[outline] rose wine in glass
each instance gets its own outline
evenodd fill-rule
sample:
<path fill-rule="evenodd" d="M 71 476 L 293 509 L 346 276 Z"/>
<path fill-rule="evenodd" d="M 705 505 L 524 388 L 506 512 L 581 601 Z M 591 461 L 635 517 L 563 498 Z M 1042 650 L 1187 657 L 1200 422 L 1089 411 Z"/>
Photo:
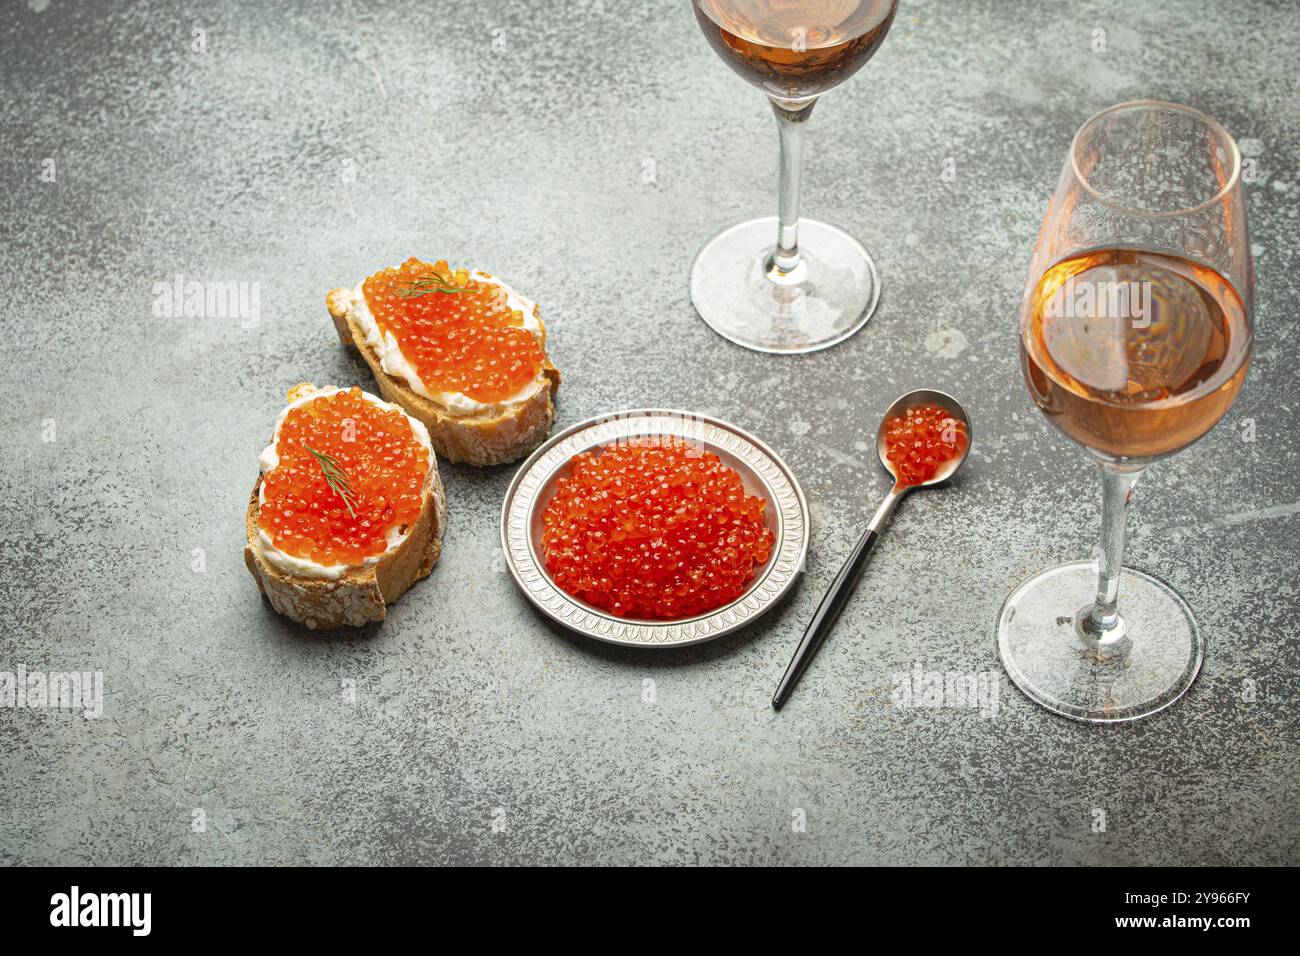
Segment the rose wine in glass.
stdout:
<path fill-rule="evenodd" d="M 1068 258 L 1046 271 L 1028 297 L 1021 349 L 1024 375 L 1033 400 L 1060 430 L 1100 457 L 1116 460 L 1151 459 L 1178 451 L 1203 436 L 1221 419 L 1240 391 L 1248 366 L 1251 339 L 1250 322 L 1243 300 L 1228 280 L 1212 269 L 1185 258 L 1134 249 L 1101 249 Z"/>
<path fill-rule="evenodd" d="M 1004 603 L 997 625 L 999 654 L 1011 679 L 1030 698 L 1058 714 L 1095 723 L 1137 719 L 1167 707 L 1189 689 L 1203 661 L 1204 643 L 1191 610 L 1174 588 L 1154 575 L 1123 566 L 1125 518 L 1135 485 L 1146 466 L 1199 440 L 1224 416 L 1242 388 L 1251 356 L 1254 276 L 1240 181 L 1240 154 L 1230 134 L 1206 115 L 1177 104 L 1143 101 L 1115 106 L 1089 119 L 1075 136 L 1064 170 L 1041 228 L 1024 295 L 1020 324 L 1021 365 L 1030 396 L 1053 424 L 1089 452 L 1099 465 L 1102 482 L 1102 528 L 1095 560 L 1068 562 L 1037 572 L 1015 588 Z"/>
<path fill-rule="evenodd" d="M 826 0 L 819 2 L 781 2 L 777 0 L 695 0 L 694 7 L 704 34 L 719 56 L 738 74 L 771 95 L 788 99 L 801 99 L 816 96 L 847 79 L 869 60 L 883 41 L 891 23 L 894 4 L 888 0 Z"/>
<path fill-rule="evenodd" d="M 857 72 L 878 50 L 895 18 L 898 0 L 692 0 L 697 20 L 713 50 L 740 76 L 767 94 L 777 119 L 780 136 L 780 182 L 779 215 L 744 221 L 728 228 L 708 242 L 694 260 L 691 276 L 692 301 L 704 321 L 726 338 L 758 351 L 797 353 L 827 348 L 851 336 L 869 320 L 879 298 L 879 282 L 873 260 L 859 242 L 840 228 L 799 216 L 803 129 L 819 96 Z"/>

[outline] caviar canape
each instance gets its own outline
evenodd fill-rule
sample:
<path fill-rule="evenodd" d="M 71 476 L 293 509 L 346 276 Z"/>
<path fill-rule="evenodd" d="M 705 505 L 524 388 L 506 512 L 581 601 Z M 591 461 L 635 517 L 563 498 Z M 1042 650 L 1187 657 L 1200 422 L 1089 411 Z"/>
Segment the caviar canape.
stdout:
<path fill-rule="evenodd" d="M 327 306 L 343 344 L 357 348 L 374 374 L 380 393 L 426 425 L 436 452 L 451 461 L 482 465 L 503 463 L 521 457 L 545 440 L 555 416 L 553 397 L 561 377 L 546 353 L 546 333 L 536 305 L 487 272 L 449 266 L 444 259 L 433 264 L 412 258 L 397 267 L 379 270 L 352 289 L 338 288 L 327 294 Z"/>
<path fill-rule="evenodd" d="M 289 391 L 288 401 L 260 458 L 260 470 L 247 511 L 245 561 L 275 611 L 309 627 L 355 626 L 385 618 L 387 608 L 415 581 L 427 575 L 439 557 L 446 516 L 445 498 L 429 436 L 423 425 L 398 408 L 358 389 L 317 388 L 304 383 Z"/>
<path fill-rule="evenodd" d="M 746 493 L 740 476 L 713 453 L 679 439 L 662 436 L 616 444 L 574 456 L 569 474 L 561 478 L 543 514 L 542 546 L 545 568 L 558 587 L 581 601 L 619 617 L 638 619 L 681 619 L 708 613 L 739 598 L 771 552 L 775 537 L 765 522 L 766 500 Z"/>

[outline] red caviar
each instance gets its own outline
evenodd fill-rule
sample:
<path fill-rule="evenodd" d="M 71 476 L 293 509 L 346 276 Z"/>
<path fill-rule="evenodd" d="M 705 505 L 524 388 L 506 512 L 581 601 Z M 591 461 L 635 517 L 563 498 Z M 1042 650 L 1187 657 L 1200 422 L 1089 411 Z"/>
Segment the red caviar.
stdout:
<path fill-rule="evenodd" d="M 899 483 L 904 486 L 921 484 L 934 477 L 941 465 L 959 456 L 964 450 L 968 441 L 965 426 L 939 405 L 928 403 L 909 408 L 887 421 L 885 427 L 887 459 L 892 465 Z"/>
<path fill-rule="evenodd" d="M 501 401 L 517 393 L 538 376 L 545 357 L 540 338 L 524 326 L 525 315 L 508 307 L 505 290 L 495 283 L 472 279 L 467 269 L 451 270 L 445 259 L 431 265 L 412 257 L 398 268 L 381 270 L 362 283 L 366 302 L 381 333 L 391 333 L 403 354 L 430 392 L 458 392 L 484 404 Z"/>
<path fill-rule="evenodd" d="M 679 440 L 660 437 L 641 439 L 574 456 L 571 476 L 561 478 L 543 516 L 542 546 L 546 568 L 557 585 L 572 596 L 623 618 L 672 619 L 702 614 L 732 601 L 743 593 L 756 568 L 768 560 L 775 538 L 764 522 L 766 500 L 746 493 L 740 476 L 711 453 Z"/>
<path fill-rule="evenodd" d="M 425 481 L 430 465 L 428 449 L 415 437 L 409 418 L 399 410 L 379 408 L 363 397 L 359 387 L 318 397 L 289 410 L 280 427 L 276 448 L 280 462 L 263 477 L 259 525 L 281 552 L 323 564 L 355 564 L 386 551 L 388 529 L 412 525 L 420 514 Z M 311 451 L 332 457 L 343 471 L 349 493 L 347 501 L 327 482 L 322 463 Z"/>

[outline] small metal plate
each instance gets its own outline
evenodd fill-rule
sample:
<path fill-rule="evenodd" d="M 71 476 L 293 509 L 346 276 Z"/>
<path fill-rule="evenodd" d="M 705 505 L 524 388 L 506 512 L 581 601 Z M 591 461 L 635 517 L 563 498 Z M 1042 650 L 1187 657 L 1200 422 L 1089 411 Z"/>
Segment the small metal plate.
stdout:
<path fill-rule="evenodd" d="M 524 462 L 509 487 L 502 508 L 501 535 L 506 562 L 520 589 L 541 612 L 570 629 L 604 642 L 634 646 L 682 646 L 708 641 L 747 625 L 781 600 L 801 575 L 809 540 L 809 510 L 804 494 L 790 469 L 772 450 L 739 428 L 711 417 L 671 410 L 633 410 L 602 416 L 578 424 L 550 438 Z M 768 562 L 758 568 L 745 593 L 731 603 L 702 616 L 669 621 L 617 618 L 566 594 L 555 585 L 544 568 L 541 551 L 542 516 L 560 478 L 568 474 L 573 455 L 642 436 L 675 436 L 707 449 L 740 475 L 747 492 L 767 499 L 766 520 L 776 539 Z"/>

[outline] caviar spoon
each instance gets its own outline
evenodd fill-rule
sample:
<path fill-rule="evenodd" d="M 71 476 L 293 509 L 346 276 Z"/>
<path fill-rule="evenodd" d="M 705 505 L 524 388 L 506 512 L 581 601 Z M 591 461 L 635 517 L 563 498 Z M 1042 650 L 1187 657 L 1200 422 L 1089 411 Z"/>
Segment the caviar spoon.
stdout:
<path fill-rule="evenodd" d="M 780 682 L 772 700 L 773 708 L 779 710 L 789 698 L 795 686 L 833 627 L 864 571 L 870 551 L 900 501 L 911 489 L 932 487 L 950 479 L 968 456 L 973 439 L 970 420 L 963 406 L 953 397 L 937 390 L 916 389 L 898 398 L 885 413 L 877 433 L 877 451 L 881 463 L 894 479 L 894 485 L 871 519 L 866 530 L 846 560 L 814 614 Z M 908 483 L 901 477 L 895 464 L 888 459 L 887 426 L 909 409 L 928 404 L 935 405 L 947 413 L 958 432 L 964 433 L 965 444 L 958 443 L 953 456 L 938 464 L 933 476 L 919 483 Z"/>

